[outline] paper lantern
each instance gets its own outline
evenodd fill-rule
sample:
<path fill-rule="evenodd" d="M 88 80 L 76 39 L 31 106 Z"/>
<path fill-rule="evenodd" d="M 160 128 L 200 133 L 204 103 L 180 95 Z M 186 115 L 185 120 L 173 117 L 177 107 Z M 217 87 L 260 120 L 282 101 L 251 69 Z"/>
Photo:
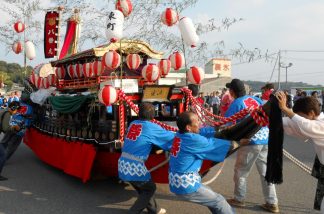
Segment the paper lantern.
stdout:
<path fill-rule="evenodd" d="M 44 77 L 43 79 L 42 77 L 42 81 L 43 85 L 42 84 L 43 88 L 45 88 L 46 89 L 50 87 L 50 81 L 48 77 Z"/>
<path fill-rule="evenodd" d="M 36 53 L 34 44 L 30 41 L 26 41 L 25 43 L 26 57 L 31 60 L 32 60 L 36 57 Z"/>
<path fill-rule="evenodd" d="M 197 43 L 198 43 L 199 39 L 198 35 L 196 34 L 196 30 L 193 23 L 191 19 L 187 17 L 184 17 L 180 19 L 179 24 L 180 31 L 183 39 L 186 44 L 191 46 L 192 47 L 196 47 Z"/>
<path fill-rule="evenodd" d="M 33 72 L 32 72 L 29 79 L 32 84 L 33 84 L 34 86 L 37 81 L 38 75 L 37 75 Z"/>
<path fill-rule="evenodd" d="M 96 76 L 101 76 L 101 74 L 102 74 L 104 70 L 104 66 L 102 61 L 94 61 L 92 64 L 92 71 L 95 77 Z"/>
<path fill-rule="evenodd" d="M 49 86 L 53 86 L 56 85 L 56 75 L 55 74 L 51 74 L 47 76 L 49 84 L 51 85 Z"/>
<path fill-rule="evenodd" d="M 185 62 L 185 60 L 183 54 L 179 52 L 174 52 L 174 53 L 170 55 L 169 59 L 171 62 L 171 66 L 174 70 L 178 70 L 184 66 Z"/>
<path fill-rule="evenodd" d="M 109 50 L 111 51 L 106 52 L 103 57 L 102 60 L 104 64 L 107 68 L 111 70 L 115 69 L 120 66 L 121 59 L 120 55 L 115 51 L 113 50 Z"/>
<path fill-rule="evenodd" d="M 165 77 L 169 72 L 171 69 L 171 61 L 167 59 L 162 59 L 158 64 L 159 69 L 160 73 L 161 78 L 162 77 Z"/>
<path fill-rule="evenodd" d="M 116 102 L 117 98 L 117 92 L 115 88 L 110 85 L 106 85 L 100 89 L 98 93 L 99 102 L 105 105 L 106 106 L 110 105 Z"/>
<path fill-rule="evenodd" d="M 178 20 L 178 15 L 176 11 L 171 8 L 167 8 L 162 14 L 161 16 L 161 20 L 165 25 L 170 26 L 174 25 Z"/>
<path fill-rule="evenodd" d="M 77 64 L 72 65 L 74 66 L 73 72 L 74 70 L 74 76 L 73 74 L 74 78 L 75 78 L 79 79 L 83 77 L 83 75 L 82 64 L 77 63 Z"/>
<path fill-rule="evenodd" d="M 58 67 L 57 67 L 55 71 L 56 77 L 59 79 L 64 79 L 66 74 L 65 68 L 62 66 Z"/>
<path fill-rule="evenodd" d="M 25 27 L 24 23 L 23 23 L 19 21 L 14 24 L 14 28 L 17 33 L 20 33 L 24 31 Z"/>
<path fill-rule="evenodd" d="M 126 63 L 129 69 L 134 70 L 138 69 L 138 67 L 139 67 L 141 63 L 141 59 L 140 55 L 136 54 L 130 54 L 128 55 L 127 55 L 126 59 Z"/>
<path fill-rule="evenodd" d="M 149 82 L 153 82 L 157 80 L 159 77 L 159 72 L 160 74 L 158 66 L 154 65 L 156 64 L 150 63 L 149 64 L 143 67 L 142 72 L 142 76 L 145 80 Z"/>
<path fill-rule="evenodd" d="M 109 13 L 106 23 L 106 34 L 107 40 L 111 42 L 115 42 L 123 37 L 123 30 L 124 16 L 122 12 L 118 10 L 114 10 Z"/>
<path fill-rule="evenodd" d="M 117 0 L 116 3 L 116 9 L 122 12 L 125 17 L 128 17 L 132 11 L 133 9 L 133 8 L 132 4 L 130 0 Z"/>
<path fill-rule="evenodd" d="M 204 71 L 203 69 L 199 67 L 194 66 L 190 68 L 187 72 L 187 77 L 190 82 L 194 84 L 201 84 L 201 83 L 204 78 Z"/>
<path fill-rule="evenodd" d="M 20 41 L 16 41 L 12 46 L 12 50 L 17 54 L 21 53 L 23 49 L 23 47 Z"/>
<path fill-rule="evenodd" d="M 37 76 L 35 84 L 36 88 L 41 89 L 39 88 L 43 88 L 43 78 L 42 78 L 38 76 Z"/>
<path fill-rule="evenodd" d="M 68 65 L 67 68 L 67 72 L 70 78 L 73 79 L 74 77 L 74 65 Z"/>
<path fill-rule="evenodd" d="M 86 78 L 89 78 L 94 76 L 94 74 L 92 70 L 92 66 L 93 66 L 91 62 L 87 63 L 85 63 L 82 65 L 83 73 Z"/>

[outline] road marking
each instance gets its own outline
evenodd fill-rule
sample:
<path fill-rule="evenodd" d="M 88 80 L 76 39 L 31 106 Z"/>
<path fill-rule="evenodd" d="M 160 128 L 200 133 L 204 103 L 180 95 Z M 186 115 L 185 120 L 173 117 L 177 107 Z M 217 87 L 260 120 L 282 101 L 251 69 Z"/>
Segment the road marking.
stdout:
<path fill-rule="evenodd" d="M 32 195 L 33 193 L 28 191 L 24 191 L 23 193 L 22 191 L 22 194 L 27 195 Z"/>
<path fill-rule="evenodd" d="M 17 191 L 15 190 L 4 186 L 0 186 L 0 192 L 3 191 Z M 0 212 L 0 214 L 1 214 L 1 213 Z"/>

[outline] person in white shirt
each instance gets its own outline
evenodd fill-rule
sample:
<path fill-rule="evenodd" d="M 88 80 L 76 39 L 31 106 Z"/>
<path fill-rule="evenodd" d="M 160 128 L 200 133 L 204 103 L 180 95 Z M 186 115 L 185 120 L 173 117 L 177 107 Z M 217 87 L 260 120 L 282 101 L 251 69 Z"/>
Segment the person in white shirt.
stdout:
<path fill-rule="evenodd" d="M 312 139 L 315 151 L 318 158 L 320 167 L 324 169 L 324 114 L 320 110 L 319 104 L 317 99 L 313 97 L 304 97 L 297 100 L 294 105 L 292 110 L 286 106 L 286 95 L 282 92 L 278 92 L 274 95 L 277 97 L 280 109 L 288 116 L 283 118 L 283 127 L 285 133 L 306 139 L 308 138 Z M 314 209 L 320 210 L 320 205 L 322 202 L 321 209 L 323 214 L 324 209 L 323 205 L 324 187 L 324 170 L 320 170 L 322 171 L 322 175 L 316 176 L 318 179 L 318 184 L 316 193 L 315 198 Z"/>

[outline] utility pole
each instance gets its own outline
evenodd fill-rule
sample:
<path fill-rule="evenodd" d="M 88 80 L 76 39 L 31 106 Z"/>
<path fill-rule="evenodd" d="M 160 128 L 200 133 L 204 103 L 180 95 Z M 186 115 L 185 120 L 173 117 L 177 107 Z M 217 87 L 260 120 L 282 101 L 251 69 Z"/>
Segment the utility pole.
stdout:
<path fill-rule="evenodd" d="M 280 76 L 281 74 L 280 69 L 281 65 L 280 67 L 281 61 L 281 50 L 279 50 L 278 57 L 278 89 L 279 91 L 281 87 L 280 82 Z"/>

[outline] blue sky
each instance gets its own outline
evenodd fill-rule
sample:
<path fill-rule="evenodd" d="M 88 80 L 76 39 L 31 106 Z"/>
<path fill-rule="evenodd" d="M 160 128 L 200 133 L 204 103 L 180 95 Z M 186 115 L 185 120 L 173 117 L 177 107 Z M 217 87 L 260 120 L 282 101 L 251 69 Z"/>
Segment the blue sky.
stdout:
<path fill-rule="evenodd" d="M 282 61 L 286 63 L 293 62 L 293 66 L 288 69 L 288 81 L 301 81 L 314 84 L 324 84 L 324 49 L 323 41 L 324 35 L 324 1 L 312 0 L 244 0 L 200 0 L 194 7 L 186 10 L 182 15 L 188 16 L 194 20 L 205 21 L 211 18 L 220 20 L 226 17 L 233 18 L 242 18 L 245 20 L 230 27 L 228 31 L 210 33 L 201 37 L 201 40 L 206 41 L 211 44 L 219 41 L 224 40 L 225 44 L 225 52 L 229 52 L 229 50 L 239 47 L 239 43 L 243 44 L 245 48 L 250 49 L 259 48 L 264 52 L 268 50 L 268 53 L 276 53 L 280 50 L 292 50 L 323 51 L 323 52 L 282 52 Z M 256 80 L 269 81 L 274 65 L 275 61 L 267 62 L 263 59 L 248 63 L 241 62 L 233 58 L 232 72 L 234 77 L 246 80 Z M 22 63 L 22 55 L 18 56 L 12 53 L 5 55 L 3 50 L 0 53 L 0 59 L 12 62 Z M 37 51 L 39 57 L 30 63 L 32 67 L 44 61 L 42 46 Z M 278 77 L 277 67 L 273 76 L 272 81 L 276 81 Z M 281 81 L 285 81 L 285 70 L 282 69 Z M 0 48 L 5 49 L 1 43 Z M 4 24 L 1 20 L 0 24 Z"/>

